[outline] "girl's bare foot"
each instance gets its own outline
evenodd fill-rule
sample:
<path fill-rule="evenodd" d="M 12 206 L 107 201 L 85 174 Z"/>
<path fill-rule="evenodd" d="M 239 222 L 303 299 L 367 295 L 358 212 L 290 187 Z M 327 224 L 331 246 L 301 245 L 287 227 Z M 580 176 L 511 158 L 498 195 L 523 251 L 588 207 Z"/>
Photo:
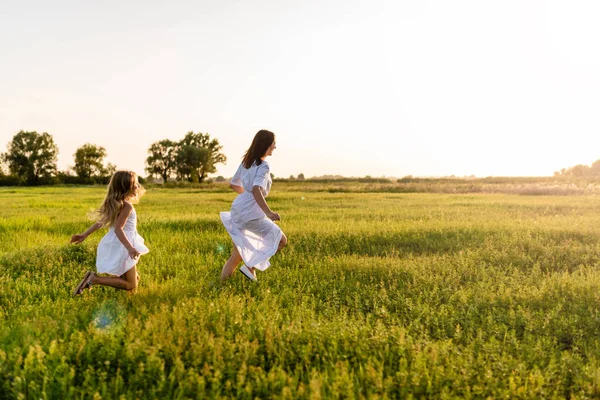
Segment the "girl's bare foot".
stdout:
<path fill-rule="evenodd" d="M 89 278 L 88 277 L 88 282 L 85 288 L 91 291 L 92 285 L 96 283 L 96 273 L 92 272 L 91 271 Z"/>
<path fill-rule="evenodd" d="M 75 296 L 79 295 L 86 289 L 90 289 L 92 285 L 92 280 L 95 276 L 95 272 L 87 271 L 83 278 L 73 292 L 73 296 Z"/>

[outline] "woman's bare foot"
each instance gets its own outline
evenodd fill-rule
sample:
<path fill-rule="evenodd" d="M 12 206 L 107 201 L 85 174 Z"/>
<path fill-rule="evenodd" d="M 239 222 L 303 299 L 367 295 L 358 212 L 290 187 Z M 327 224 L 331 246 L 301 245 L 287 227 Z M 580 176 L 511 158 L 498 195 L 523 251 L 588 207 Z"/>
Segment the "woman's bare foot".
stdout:
<path fill-rule="evenodd" d="M 255 273 L 253 270 L 254 269 L 246 266 L 247 265 L 242 265 L 239 270 L 245 277 L 252 281 L 256 282 L 257 280 Z"/>

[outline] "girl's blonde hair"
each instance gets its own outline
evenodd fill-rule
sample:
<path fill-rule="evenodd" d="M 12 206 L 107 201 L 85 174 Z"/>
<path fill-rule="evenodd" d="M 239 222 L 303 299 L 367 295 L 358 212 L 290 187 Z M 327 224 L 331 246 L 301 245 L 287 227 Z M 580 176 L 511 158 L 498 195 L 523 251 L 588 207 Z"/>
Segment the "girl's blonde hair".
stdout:
<path fill-rule="evenodd" d="M 126 200 L 131 203 L 137 203 L 141 197 L 145 193 L 145 189 L 137 182 L 137 176 L 135 172 L 129 171 L 116 171 L 110 179 L 106 196 L 101 206 L 93 212 L 94 218 L 104 226 L 113 226 Z"/>

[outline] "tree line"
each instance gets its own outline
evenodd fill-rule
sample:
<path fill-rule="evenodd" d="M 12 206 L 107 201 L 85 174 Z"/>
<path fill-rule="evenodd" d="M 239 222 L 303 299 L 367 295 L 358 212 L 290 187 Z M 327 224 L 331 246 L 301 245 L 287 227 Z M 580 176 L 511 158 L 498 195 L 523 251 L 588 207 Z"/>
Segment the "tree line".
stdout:
<path fill-rule="evenodd" d="M 74 165 L 65 171 L 58 171 L 57 164 L 59 150 L 52 136 L 46 132 L 40 134 L 35 131 L 19 131 L 8 144 L 6 153 L 0 154 L 0 185 L 25 185 L 72 184 L 106 184 L 117 167 L 113 164 L 104 162 L 107 155 L 106 148 L 95 144 L 87 143 L 78 148 L 74 154 Z M 221 153 L 222 147 L 217 139 L 211 138 L 209 134 L 197 133 L 190 131 L 179 141 L 166 139 L 150 144 L 145 169 L 150 178 L 160 178 L 165 182 L 171 179 L 194 182 L 204 182 L 210 173 L 216 172 L 216 164 L 226 163 L 226 156 Z"/>
<path fill-rule="evenodd" d="M 591 166 L 581 164 L 568 168 L 564 168 L 559 171 L 554 172 L 555 177 L 563 176 L 574 177 L 600 177 L 600 159 L 591 164 Z"/>

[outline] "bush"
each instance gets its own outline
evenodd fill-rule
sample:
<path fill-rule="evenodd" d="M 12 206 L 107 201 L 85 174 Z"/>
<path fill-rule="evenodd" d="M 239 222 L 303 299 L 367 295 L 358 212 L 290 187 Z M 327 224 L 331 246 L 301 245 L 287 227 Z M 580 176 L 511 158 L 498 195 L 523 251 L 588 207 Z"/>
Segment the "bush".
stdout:
<path fill-rule="evenodd" d="M 97 177 L 93 177 L 83 178 L 78 176 L 63 172 L 59 172 L 57 176 L 58 183 L 66 184 L 85 185 L 93 185 L 97 184 L 104 185 L 108 184 L 110 178 L 109 176 Z M 140 176 L 140 184 L 142 180 Z"/>
<path fill-rule="evenodd" d="M 17 186 L 24 185 L 25 183 L 25 179 L 14 175 L 0 175 L 0 186 Z"/>

